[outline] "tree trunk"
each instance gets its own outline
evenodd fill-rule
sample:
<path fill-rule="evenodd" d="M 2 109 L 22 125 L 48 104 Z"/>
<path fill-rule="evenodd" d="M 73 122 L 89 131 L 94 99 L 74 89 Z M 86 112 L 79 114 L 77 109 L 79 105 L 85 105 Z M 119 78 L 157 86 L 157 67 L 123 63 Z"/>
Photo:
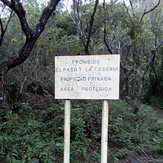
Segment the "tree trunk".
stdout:
<path fill-rule="evenodd" d="M 41 34 L 44 30 L 48 20 L 55 9 L 60 0 L 50 0 L 48 5 L 47 6 L 43 11 L 41 16 L 35 28 L 33 29 L 32 30 L 28 24 L 26 17 L 26 13 L 20 1 L 18 0 L 11 1 L 5 0 L 1 0 L 2 3 L 7 6 L 14 11 L 17 15 L 19 19 L 22 30 L 26 37 L 26 41 L 19 52 L 10 58 L 7 59 L 0 63 L 0 106 L 3 108 L 8 108 L 7 105 L 7 100 L 5 84 L 5 76 L 10 69 L 15 67 L 19 65 L 25 61 L 29 56 L 37 40 Z"/>
<path fill-rule="evenodd" d="M 25 61 L 30 54 L 34 45 L 35 45 L 36 40 L 37 42 L 38 37 L 34 37 L 36 38 L 28 39 L 27 40 L 22 48 L 18 54 L 12 57 L 11 58 L 4 61 L 0 64 L 0 104 L 2 108 L 10 109 L 9 108 L 7 104 L 7 93 L 5 85 L 6 81 L 5 83 L 5 77 L 7 74 L 7 73 L 10 69 L 15 67 L 19 65 Z"/>
<path fill-rule="evenodd" d="M 0 109 L 4 109 L 9 110 L 8 104 L 7 101 L 7 96 L 5 84 L 5 71 L 1 70 L 0 71 Z"/>
<path fill-rule="evenodd" d="M 136 88 L 135 93 L 132 100 L 132 105 L 134 110 L 133 111 L 134 114 L 137 114 L 139 112 L 140 108 L 140 103 L 142 91 L 143 85 L 143 81 L 144 80 L 140 79 L 138 85 L 137 86 L 137 90 Z"/>
<path fill-rule="evenodd" d="M 129 78 L 127 76 L 125 79 L 125 90 L 124 94 L 125 96 L 129 96 L 129 86 L 128 88 L 129 84 Z"/>

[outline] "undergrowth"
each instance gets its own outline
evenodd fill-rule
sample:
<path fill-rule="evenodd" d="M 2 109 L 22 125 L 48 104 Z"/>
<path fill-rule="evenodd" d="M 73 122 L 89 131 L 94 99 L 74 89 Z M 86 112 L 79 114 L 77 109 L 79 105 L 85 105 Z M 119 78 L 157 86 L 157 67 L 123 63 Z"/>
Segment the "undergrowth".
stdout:
<path fill-rule="evenodd" d="M 21 102 L 16 105 L 20 108 L 16 111 L 10 111 L 4 119 L 4 114 L 0 114 L 1 118 L 0 129 L 0 162 L 15 163 L 29 163 L 36 159 L 44 163 L 57 163 L 62 162 L 64 146 L 63 142 L 64 128 L 64 101 L 61 100 L 53 103 L 45 109 L 34 109 L 27 103 Z M 109 145 L 108 156 L 109 160 L 116 161 L 122 158 L 130 151 L 135 151 L 140 154 L 145 154 L 153 157 L 160 158 L 163 153 L 163 116 L 154 110 L 149 106 L 141 104 L 140 111 L 136 114 L 132 113 L 132 108 L 124 101 L 118 100 L 120 101 L 111 101 L 109 104 L 110 108 L 109 121 L 109 139 L 108 137 Z M 71 163 L 84 162 L 100 162 L 101 127 L 101 101 L 72 101 L 71 118 Z"/>

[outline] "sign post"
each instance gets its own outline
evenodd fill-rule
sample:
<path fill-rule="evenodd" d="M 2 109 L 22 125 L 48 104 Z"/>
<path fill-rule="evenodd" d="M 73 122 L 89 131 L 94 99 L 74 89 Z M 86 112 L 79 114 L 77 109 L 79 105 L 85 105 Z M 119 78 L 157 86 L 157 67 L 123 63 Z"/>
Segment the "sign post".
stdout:
<path fill-rule="evenodd" d="M 108 149 L 107 151 L 108 145 L 108 120 L 109 110 L 108 101 L 106 100 L 103 101 L 102 114 L 102 127 L 101 142 L 101 163 L 107 163 L 107 155 Z"/>
<path fill-rule="evenodd" d="M 70 114 L 71 110 L 70 112 L 71 106 L 71 101 L 69 100 L 65 100 L 65 114 L 64 129 L 64 163 L 69 163 L 70 161 Z"/>
<path fill-rule="evenodd" d="M 89 55 L 87 56 L 56 56 L 55 59 L 55 99 L 65 99 L 65 112 L 64 135 L 64 163 L 69 163 L 70 157 L 70 109 L 71 105 L 70 100 L 73 99 L 99 99 L 103 100 L 102 117 L 102 126 L 101 149 L 101 163 L 107 163 L 107 157 L 108 135 L 108 115 L 109 109 L 108 100 L 114 100 L 119 99 L 119 83 L 120 61 L 120 55 Z"/>

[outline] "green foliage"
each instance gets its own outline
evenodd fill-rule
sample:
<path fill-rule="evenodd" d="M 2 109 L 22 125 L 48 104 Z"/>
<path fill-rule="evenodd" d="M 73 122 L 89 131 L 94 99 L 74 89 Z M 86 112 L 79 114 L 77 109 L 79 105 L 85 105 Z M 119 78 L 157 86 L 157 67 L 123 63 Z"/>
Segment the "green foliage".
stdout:
<path fill-rule="evenodd" d="M 20 112 L 24 112 L 23 111 L 28 109 L 32 109 L 32 107 L 28 104 L 30 103 L 22 102 L 19 102 L 15 103 L 14 107 L 16 108 L 23 109 L 21 110 L 20 111 Z"/>
<path fill-rule="evenodd" d="M 58 41 L 58 45 L 56 45 L 56 48 L 55 46 L 57 52 L 61 54 L 65 55 L 66 53 L 70 55 L 75 55 L 79 54 L 83 51 L 83 47 L 81 41 L 78 37 L 74 35 L 68 36 L 69 35 L 65 35 Z"/>
<path fill-rule="evenodd" d="M 6 119 L 10 119 L 8 121 L 1 124 L 1 130 L 3 130 L 3 135 L 2 133 L 0 141 L 1 143 L 1 152 L 5 157 L 7 162 L 14 162 L 12 161 L 19 162 L 25 162 L 30 161 L 31 163 L 32 158 L 37 158 L 43 161 L 44 162 L 53 162 L 56 160 L 55 155 L 53 155 L 49 154 L 53 152 L 55 154 L 58 149 L 57 144 L 55 141 L 55 136 L 48 132 L 46 130 L 51 123 L 45 123 L 34 118 L 36 115 L 29 113 L 29 115 L 26 113 L 24 116 L 24 114 L 28 108 L 24 107 L 25 111 L 18 114 L 22 114 L 22 118 L 17 116 L 19 115 L 11 112 Z M 51 111 L 51 109 L 47 109 L 46 113 L 52 112 Z M 26 115 L 26 120 L 23 120 L 23 117 Z M 40 116 L 44 115 L 44 112 L 40 115 Z M 56 148 L 57 150 L 53 150 Z"/>
<path fill-rule="evenodd" d="M 8 163 L 28 163 L 37 158 L 41 162 L 53 163 L 61 161 L 63 157 L 63 150 L 64 146 L 63 142 L 64 128 L 64 102 L 56 100 L 51 104 L 53 93 L 53 77 L 54 64 L 53 60 L 55 55 L 73 55 L 82 54 L 84 50 L 83 43 L 87 41 L 91 15 L 94 7 L 94 2 L 83 3 L 79 0 L 79 22 L 75 25 L 73 11 L 68 13 L 64 12 L 60 8 L 53 14 L 40 38 L 32 51 L 30 60 L 11 72 L 8 76 L 6 87 L 10 106 L 13 111 L 6 114 L 5 110 L 0 107 L 0 163 L 2 158 Z M 130 7 L 125 8 L 122 3 L 116 3 L 113 5 L 105 4 L 106 6 L 99 4 L 95 17 L 92 30 L 89 49 L 91 54 L 101 54 L 108 53 L 104 40 L 104 34 L 106 34 L 106 41 L 112 52 L 121 54 L 121 61 L 125 69 L 121 71 L 121 93 L 128 87 L 128 91 L 123 98 L 130 101 L 140 86 L 140 82 L 152 56 L 152 51 L 154 51 L 161 41 L 162 31 L 163 33 L 161 14 L 158 10 L 152 12 L 144 17 L 143 22 L 140 23 L 140 16 L 144 10 L 141 4 L 135 8 L 133 13 Z M 160 46 L 153 61 L 144 77 L 143 89 L 140 95 L 148 105 L 141 104 L 137 114 L 133 114 L 133 108 L 127 103 L 121 100 L 114 102 L 110 101 L 109 130 L 109 147 L 108 154 L 109 161 L 117 162 L 131 151 L 136 151 L 140 154 L 145 154 L 158 158 L 163 154 L 163 123 L 162 110 L 163 102 L 162 97 L 163 80 L 162 76 L 163 72 L 163 51 Z M 101 110 L 102 102 L 86 100 L 84 101 L 73 101 L 71 119 L 71 162 L 100 162 L 101 126 Z M 4 60 L 19 51 L 25 39 L 21 32 L 15 33 L 15 31 L 21 31 L 21 27 L 15 14 L 8 27 L 5 37 L 3 45 L 0 49 L 0 61 Z M 33 0 L 25 1 L 24 2 L 29 24 L 32 29 L 38 21 L 39 16 L 45 5 Z M 34 103 L 40 103 L 44 101 L 44 107 L 37 108 Z M 19 96 L 21 85 L 23 89 L 21 99 Z M 83 38 L 79 37 L 77 32 L 81 32 Z M 51 99 L 47 103 L 46 99 L 47 97 Z M 5 17 L 3 24 L 7 22 Z"/>
<path fill-rule="evenodd" d="M 74 35 L 76 34 L 76 30 L 75 25 L 71 17 L 65 12 L 61 13 L 60 12 L 57 16 L 56 27 L 57 30 L 61 30 L 63 32 L 62 35 L 59 36 L 67 35 L 69 36 L 70 35 Z"/>
<path fill-rule="evenodd" d="M 157 53 L 160 55 L 161 59 L 157 65 L 154 64 L 154 65 L 150 67 L 149 77 L 149 81 L 148 79 L 145 84 L 146 84 L 146 88 L 144 95 L 144 101 L 142 102 L 147 103 L 156 108 L 162 109 L 163 107 L 163 90 L 162 92 L 163 86 L 163 80 L 162 76 L 163 72 L 163 49 L 162 49 Z"/>
<path fill-rule="evenodd" d="M 7 116 L 8 120 L 0 124 L 0 130 L 3 131 L 0 136 L 0 150 L 3 157 L 8 162 L 31 162 L 32 159 L 36 158 L 44 162 L 57 162 L 57 160 L 61 160 L 63 156 L 64 115 L 63 101 L 59 103 L 54 103 L 49 107 L 44 110 L 34 110 L 26 103 L 22 103 L 20 104 L 23 109 L 23 113 L 20 109 L 17 113 L 10 112 Z M 139 113 L 135 115 L 131 112 L 132 108 L 128 104 L 123 101 L 115 102 L 111 101 L 110 106 L 109 137 L 109 159 L 113 161 L 117 161 L 125 156 L 129 151 L 133 150 L 140 152 L 152 153 L 155 156 L 159 157 L 163 152 L 163 117 L 159 115 L 148 106 L 142 105 Z M 74 101 L 72 106 L 71 127 L 71 161 L 74 162 L 80 160 L 87 161 L 94 160 L 95 162 L 100 160 L 101 126 L 101 101 L 87 101 L 79 103 Z"/>
<path fill-rule="evenodd" d="M 17 97 L 18 91 L 19 88 L 15 82 L 11 82 L 11 83 L 6 84 L 6 89 L 7 89 L 10 102 L 13 103 L 17 101 Z"/>
<path fill-rule="evenodd" d="M 162 115 L 159 119 L 154 110 L 148 106 L 142 105 L 138 114 L 136 115 L 132 113 L 131 112 L 131 108 L 123 103 L 121 105 L 119 102 L 120 106 L 117 105 L 119 104 L 114 104 L 117 109 L 112 111 L 118 112 L 118 117 L 113 117 L 111 121 L 111 132 L 113 135 L 111 136 L 111 140 L 113 144 L 117 143 L 116 144 L 121 146 L 125 146 L 129 149 L 136 149 L 141 146 L 142 147 L 138 149 L 145 152 L 148 148 L 148 150 L 152 152 L 160 153 L 162 150 L 162 145 L 161 147 L 162 142 L 162 138 L 161 134 L 163 130 L 162 126 L 163 126 L 162 122 L 163 118 Z M 123 110 L 121 109 L 123 104 L 124 105 Z M 117 114 L 113 113 L 111 114 L 115 115 Z"/>
<path fill-rule="evenodd" d="M 135 40 L 139 40 L 143 31 L 142 30 L 142 24 L 139 20 L 139 17 L 135 16 L 133 18 L 129 17 L 128 19 L 123 19 L 122 24 L 122 28 L 127 29 L 128 31 L 128 35 L 129 35 L 131 39 Z"/>

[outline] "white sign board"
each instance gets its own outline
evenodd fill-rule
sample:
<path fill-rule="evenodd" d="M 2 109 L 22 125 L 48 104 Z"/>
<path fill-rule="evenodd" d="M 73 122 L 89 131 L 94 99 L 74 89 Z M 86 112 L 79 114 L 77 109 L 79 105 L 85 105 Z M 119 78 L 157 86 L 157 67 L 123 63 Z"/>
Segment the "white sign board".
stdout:
<path fill-rule="evenodd" d="M 55 59 L 55 99 L 119 99 L 119 83 L 120 61 L 120 55 L 91 55 L 87 56 L 56 56 Z"/>

